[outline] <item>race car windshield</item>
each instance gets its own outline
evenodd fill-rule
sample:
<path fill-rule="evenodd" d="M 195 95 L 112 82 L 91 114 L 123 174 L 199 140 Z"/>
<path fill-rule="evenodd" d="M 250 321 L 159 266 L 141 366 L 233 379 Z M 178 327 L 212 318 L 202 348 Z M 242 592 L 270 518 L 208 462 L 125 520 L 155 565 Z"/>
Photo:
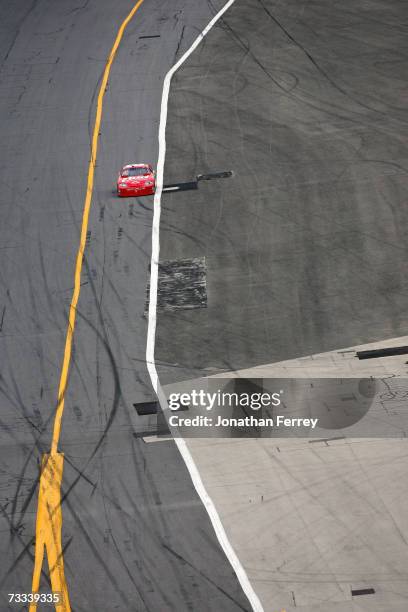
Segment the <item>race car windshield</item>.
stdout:
<path fill-rule="evenodd" d="M 139 167 L 141 168 L 131 168 L 123 170 L 122 175 L 123 176 L 142 176 L 147 175 L 150 173 L 149 169 L 144 167 Z"/>

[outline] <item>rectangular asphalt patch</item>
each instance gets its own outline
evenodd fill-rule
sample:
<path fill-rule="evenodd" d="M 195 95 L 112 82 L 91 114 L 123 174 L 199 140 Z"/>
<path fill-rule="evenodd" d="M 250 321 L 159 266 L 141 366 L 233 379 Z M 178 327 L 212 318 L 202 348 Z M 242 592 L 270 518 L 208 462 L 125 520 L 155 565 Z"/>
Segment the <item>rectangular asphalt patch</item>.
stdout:
<path fill-rule="evenodd" d="M 184 309 L 207 308 L 206 267 L 205 257 L 200 258 L 186 259 L 164 261 L 159 263 L 158 276 L 158 285 L 157 308 L 161 310 L 170 311 Z M 145 317 L 148 311 L 150 288 L 150 278 L 147 285 L 147 291 L 145 309 Z"/>

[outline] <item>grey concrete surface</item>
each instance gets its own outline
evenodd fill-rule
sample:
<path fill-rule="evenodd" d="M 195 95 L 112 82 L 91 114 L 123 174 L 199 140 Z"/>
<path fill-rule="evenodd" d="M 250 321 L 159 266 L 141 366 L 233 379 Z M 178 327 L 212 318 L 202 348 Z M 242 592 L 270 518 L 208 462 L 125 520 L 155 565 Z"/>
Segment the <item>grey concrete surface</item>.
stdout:
<path fill-rule="evenodd" d="M 386 393 L 380 395 L 382 415 L 372 406 L 361 422 L 367 424 L 373 416 L 382 429 L 376 439 L 358 438 L 351 428 L 295 440 L 280 436 L 274 439 L 231 439 L 226 432 L 217 439 L 188 437 L 186 441 L 209 493 L 214 501 L 231 543 L 237 553 L 266 612 L 281 610 L 296 612 L 403 612 L 407 607 L 408 523 L 406 509 L 408 482 L 407 428 L 394 433 L 394 439 L 384 439 L 387 420 L 407 413 L 407 383 L 408 365 L 404 355 L 376 359 L 358 360 L 355 352 L 395 346 L 399 340 L 406 344 L 407 336 L 245 369 L 206 378 L 214 393 L 219 382 L 222 390 L 226 378 L 253 379 L 269 379 L 269 385 L 274 387 L 273 379 L 295 378 L 299 379 L 352 378 L 358 384 L 361 379 L 373 377 L 386 386 Z M 202 379 L 173 384 L 163 387 L 166 393 L 199 389 Z M 352 596 L 352 589 L 375 589 L 374 594 Z M 286 398 L 283 413 L 288 416 L 292 407 Z M 217 406 L 211 415 L 220 413 Z"/>
<path fill-rule="evenodd" d="M 162 363 L 162 380 L 193 378 L 209 371 L 239 369 L 406 334 L 408 321 L 407 296 L 408 167 L 406 95 L 407 81 L 406 3 L 397 1 L 300 2 L 296 1 L 238 0 L 204 43 L 175 76 L 170 95 L 165 180 L 191 180 L 197 173 L 233 169 L 235 178 L 200 183 L 199 190 L 165 195 L 161 230 L 161 259 L 206 257 L 207 268 L 208 308 L 161 313 L 156 355 Z"/>
<path fill-rule="evenodd" d="M 174 444 L 170 441 L 147 445 L 137 434 L 153 424 L 149 418 L 138 417 L 132 404 L 152 396 L 144 360 L 146 325 L 143 315 L 151 236 L 152 198 L 119 201 L 111 192 L 121 163 L 135 160 L 156 162 L 159 109 L 163 75 L 213 15 L 213 6 L 200 2 L 146 0 L 127 30 L 113 67 L 105 100 L 95 184 L 71 368 L 59 450 L 65 453 L 63 492 L 63 540 L 67 582 L 73 610 L 123 611 L 248 610 L 248 603 L 218 543 Z M 0 421 L 1 517 L 0 610 L 14 609 L 7 604 L 7 592 L 28 592 L 31 588 L 39 460 L 49 450 L 56 399 L 84 198 L 96 95 L 102 71 L 118 27 L 133 5 L 132 0 L 37 1 L 0 2 L 1 41 L 0 106 L 2 153 L 0 171 L 0 385 L 1 407 Z M 157 33 L 161 38 L 139 39 Z"/>
<path fill-rule="evenodd" d="M 276 612 L 283 609 L 287 612 L 358 612 L 402 612 L 408 605 L 407 571 L 408 551 L 407 541 L 408 527 L 406 512 L 407 480 L 407 440 L 347 439 L 310 443 L 306 440 L 188 439 L 189 448 L 200 470 L 208 491 L 217 507 L 230 539 L 264 607 L 265 612 Z M 352 597 L 351 589 L 374 588 L 375 594 Z"/>
<path fill-rule="evenodd" d="M 408 525 L 406 509 L 408 460 L 406 432 L 392 440 L 351 438 L 346 429 L 344 438 L 298 439 L 252 440 L 188 439 L 188 446 L 200 471 L 207 489 L 217 506 L 221 519 L 247 573 L 267 612 L 283 609 L 287 611 L 318 612 L 403 612 L 408 606 L 407 572 L 408 546 Z M 388 385 L 388 392 L 382 401 L 384 413 L 378 420 L 382 423 L 399 412 L 406 414 L 407 365 L 405 355 L 362 361 L 355 358 L 356 351 L 390 347 L 404 337 L 255 367 L 227 374 L 244 378 L 285 378 L 346 377 L 359 379 L 374 376 Z M 375 588 L 374 595 L 352 596 L 351 589 Z M 214 375 L 212 383 L 221 376 Z"/>

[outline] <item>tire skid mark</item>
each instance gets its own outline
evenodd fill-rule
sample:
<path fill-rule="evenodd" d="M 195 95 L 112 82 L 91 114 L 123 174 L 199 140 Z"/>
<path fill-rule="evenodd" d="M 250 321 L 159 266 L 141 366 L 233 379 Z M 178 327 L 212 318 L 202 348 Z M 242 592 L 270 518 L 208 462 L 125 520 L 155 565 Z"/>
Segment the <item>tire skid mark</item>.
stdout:
<path fill-rule="evenodd" d="M 155 363 L 155 348 L 157 317 L 158 274 L 160 251 L 160 231 L 161 199 L 166 149 L 166 130 L 168 101 L 172 77 L 199 45 L 211 29 L 223 16 L 226 11 L 233 5 L 235 0 L 228 0 L 197 37 L 189 48 L 178 61 L 167 73 L 164 80 L 160 114 L 159 133 L 159 153 L 157 167 L 157 187 L 154 198 L 154 210 L 152 234 L 152 250 L 150 270 L 150 288 L 146 353 L 146 361 L 151 381 L 163 411 L 166 416 L 168 408 L 166 398 L 159 379 Z M 217 538 L 232 567 L 245 594 L 254 612 L 263 612 L 263 607 L 251 584 L 245 571 L 232 547 L 213 502 L 206 490 L 197 467 L 184 440 L 176 437 L 174 440 L 189 473 L 195 488 L 207 512 Z"/>
<path fill-rule="evenodd" d="M 90 162 L 89 160 L 87 185 L 82 220 L 80 242 L 77 254 L 74 278 L 74 290 L 70 306 L 63 361 L 61 371 L 50 455 L 43 455 L 42 470 L 40 479 L 36 527 L 36 540 L 35 557 L 32 581 L 32 593 L 39 590 L 44 554 L 48 556 L 50 577 L 53 590 L 63 593 L 63 602 L 55 605 L 58 612 L 70 612 L 71 608 L 68 595 L 68 588 L 66 583 L 61 545 L 62 516 L 61 507 L 61 484 L 63 469 L 63 455 L 58 450 L 67 385 L 68 385 L 76 317 L 81 285 L 81 272 L 84 259 L 89 218 L 92 199 L 99 136 L 102 117 L 104 97 L 112 64 L 126 28 L 144 0 L 138 0 L 120 26 L 105 66 L 98 95 L 94 128 L 92 136 Z M 29 605 L 30 612 L 37 611 L 37 602 Z"/>
<path fill-rule="evenodd" d="M 1 68 L 8 58 L 14 46 L 22 28 L 26 20 L 36 7 L 38 0 L 33 0 L 32 4 L 30 6 L 21 21 L 18 27 L 11 43 L 3 59 L 1 66 Z"/>
<path fill-rule="evenodd" d="M 210 584 L 218 590 L 225 596 L 238 606 L 238 608 L 244 612 L 248 612 L 248 608 L 244 608 L 239 601 L 234 598 L 226 591 L 205 574 L 197 568 L 181 555 L 164 543 L 163 546 L 164 548 L 184 565 L 187 565 L 201 576 Z"/>

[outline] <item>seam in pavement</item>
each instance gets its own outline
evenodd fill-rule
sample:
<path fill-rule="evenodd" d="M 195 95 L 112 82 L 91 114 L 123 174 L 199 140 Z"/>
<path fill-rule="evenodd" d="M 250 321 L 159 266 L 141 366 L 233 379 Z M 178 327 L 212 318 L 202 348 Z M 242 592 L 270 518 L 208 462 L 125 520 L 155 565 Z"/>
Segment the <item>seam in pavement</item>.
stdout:
<path fill-rule="evenodd" d="M 167 416 L 167 402 L 158 377 L 154 358 L 157 315 L 158 270 L 160 247 L 160 232 L 161 198 L 163 183 L 164 165 L 166 150 L 166 140 L 165 133 L 166 129 L 169 92 L 172 77 L 203 40 L 207 34 L 227 10 L 231 7 L 235 0 L 228 0 L 221 10 L 216 14 L 202 31 L 189 48 L 167 73 L 164 79 L 160 116 L 159 133 L 159 150 L 157 166 L 157 181 L 154 205 L 152 231 L 152 249 L 150 273 L 150 288 L 146 353 L 146 362 L 153 388 L 156 393 L 165 416 Z M 212 500 L 206 491 L 200 475 L 185 441 L 181 438 L 174 437 L 175 442 L 188 470 L 194 486 L 209 516 L 217 538 L 226 556 L 235 572 L 241 586 L 251 605 L 254 612 L 263 612 L 263 607 L 250 582 L 246 573 L 227 536 L 217 511 Z"/>

